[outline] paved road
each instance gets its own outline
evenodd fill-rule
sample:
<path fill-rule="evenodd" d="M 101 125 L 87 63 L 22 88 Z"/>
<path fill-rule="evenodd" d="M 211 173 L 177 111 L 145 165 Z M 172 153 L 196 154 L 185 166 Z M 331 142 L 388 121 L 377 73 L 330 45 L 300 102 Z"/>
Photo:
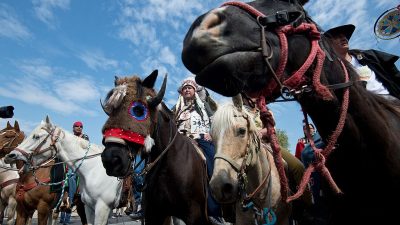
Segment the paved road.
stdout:
<path fill-rule="evenodd" d="M 119 225 L 141 225 L 140 221 L 133 221 L 129 216 L 123 215 L 125 216 L 113 218 L 111 217 L 110 216 L 108 224 Z M 73 214 L 71 218 L 71 223 L 68 225 L 80 225 L 82 224 L 80 220 L 79 216 Z M 32 220 L 32 225 L 37 225 L 37 218 L 35 215 L 34 218 Z M 4 218 L 3 225 L 6 225 L 6 218 Z M 59 218 L 56 224 L 57 225 L 63 225 L 59 223 Z"/>

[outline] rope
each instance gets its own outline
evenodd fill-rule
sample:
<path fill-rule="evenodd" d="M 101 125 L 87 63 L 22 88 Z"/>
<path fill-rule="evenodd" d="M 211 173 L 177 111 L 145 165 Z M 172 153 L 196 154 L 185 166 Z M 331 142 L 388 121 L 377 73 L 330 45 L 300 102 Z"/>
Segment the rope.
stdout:
<path fill-rule="evenodd" d="M 275 127 L 275 122 L 273 116 L 268 110 L 264 97 L 260 96 L 257 101 L 258 108 L 260 109 L 260 120 L 261 118 L 263 124 L 267 129 L 267 134 L 270 139 L 271 145 L 273 152 L 274 159 L 278 172 L 280 178 L 281 192 L 282 199 L 285 200 L 287 199 L 288 191 L 288 182 L 284 168 L 281 152 L 281 151 L 276 134 Z"/>
<path fill-rule="evenodd" d="M 306 136 L 309 136 L 310 144 L 314 151 L 315 159 L 316 159 L 306 170 L 303 176 L 298 190 L 294 195 L 289 197 L 287 201 L 289 202 L 298 198 L 302 195 L 306 187 L 309 182 L 311 174 L 315 171 L 319 171 L 322 175 L 327 181 L 334 192 L 340 194 L 342 192 L 333 179 L 329 171 L 325 165 L 326 160 L 334 149 L 334 145 L 336 144 L 338 138 L 342 131 L 344 126 L 348 108 L 349 102 L 349 89 L 347 88 L 344 93 L 339 120 L 335 130 L 328 140 L 328 145 L 323 150 L 316 148 L 315 144 L 308 131 Z M 348 72 L 343 62 L 341 60 L 340 62 L 345 75 L 345 83 L 349 80 Z"/>

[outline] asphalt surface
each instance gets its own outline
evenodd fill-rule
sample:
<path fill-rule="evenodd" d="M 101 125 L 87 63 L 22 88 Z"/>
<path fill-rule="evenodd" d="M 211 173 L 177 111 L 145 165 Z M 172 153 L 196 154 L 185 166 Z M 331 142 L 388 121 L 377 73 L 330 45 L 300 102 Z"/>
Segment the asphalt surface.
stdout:
<path fill-rule="evenodd" d="M 118 217 L 110 217 L 108 223 L 108 224 L 121 225 L 141 225 L 140 221 L 133 221 L 129 216 L 125 215 Z M 74 213 L 73 213 L 71 217 L 71 221 L 70 221 L 69 225 L 80 225 L 82 224 L 78 215 Z M 38 223 L 37 218 L 34 214 L 34 216 L 32 220 L 32 225 L 37 225 Z M 3 225 L 6 225 L 7 218 L 4 218 L 3 223 Z M 56 225 L 61 225 L 63 224 L 59 223 L 59 217 Z"/>

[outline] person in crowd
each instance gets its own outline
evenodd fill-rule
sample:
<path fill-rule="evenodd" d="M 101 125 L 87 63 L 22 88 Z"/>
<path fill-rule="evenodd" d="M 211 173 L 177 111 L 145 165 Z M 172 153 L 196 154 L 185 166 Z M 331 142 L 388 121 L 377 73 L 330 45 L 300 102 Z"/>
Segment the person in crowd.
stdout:
<path fill-rule="evenodd" d="M 315 208 L 315 214 L 318 215 L 318 219 L 320 224 L 327 224 L 328 219 L 329 215 L 326 199 L 323 192 L 322 188 L 322 184 L 321 175 L 316 171 L 311 174 L 310 182 Z M 301 153 L 301 159 L 306 168 L 311 163 L 315 161 L 314 150 L 308 141 Z M 314 126 L 310 126 L 313 124 L 309 124 L 309 132 L 312 138 L 316 148 L 321 149 L 325 148 L 325 144 L 317 131 Z M 304 126 L 307 127 L 307 125 Z"/>
<path fill-rule="evenodd" d="M 198 86 L 194 79 L 188 78 L 183 81 L 178 91 L 179 93 L 179 97 L 177 103 L 173 109 L 178 129 L 179 132 L 189 137 L 194 139 L 202 150 L 206 158 L 207 170 L 208 177 L 211 177 L 213 172 L 214 162 L 215 148 L 212 142 L 212 138 L 210 134 L 210 129 L 212 120 L 212 116 L 217 107 L 216 104 L 206 92 L 200 93 L 199 95 L 198 91 L 202 91 L 204 88 Z M 222 213 L 220 207 L 210 193 L 208 195 L 208 213 L 210 221 L 214 224 L 223 224 Z M 200 94 L 203 97 L 203 100 L 200 98 Z"/>
<path fill-rule="evenodd" d="M 134 206 L 131 207 L 133 208 L 127 212 L 132 211 L 129 215 L 132 219 L 136 220 L 141 219 L 144 217 L 144 213 L 143 208 L 141 204 L 142 200 L 142 191 L 144 180 L 144 176 L 139 174 L 143 171 L 143 170 L 145 166 L 145 162 L 146 161 L 142 160 L 141 155 L 137 154 L 135 158 L 135 163 L 133 164 L 133 168 L 134 172 L 132 176 L 132 192 L 134 200 Z"/>
<path fill-rule="evenodd" d="M 304 137 L 300 138 L 297 143 L 296 146 L 295 153 L 295 157 L 301 160 L 301 154 L 306 144 L 310 143 L 309 142 L 306 136 L 306 129 L 307 127 L 304 123 L 303 127 Z M 309 126 L 310 134 L 313 135 L 315 131 L 315 128 L 313 124 L 309 124 Z"/>
<path fill-rule="evenodd" d="M 394 63 L 400 58 L 398 56 L 372 49 L 368 50 L 350 49 L 349 45 L 349 41 L 355 29 L 354 24 L 348 24 L 329 29 L 323 34 L 330 40 L 335 51 L 341 59 L 346 61 L 352 64 L 358 73 L 360 80 L 364 81 L 366 89 L 387 99 L 393 100 L 400 99 L 400 72 Z"/>
<path fill-rule="evenodd" d="M 68 179 L 67 181 L 69 202 L 71 203 L 71 206 L 66 210 L 62 212 L 61 213 L 60 219 L 60 223 L 64 224 L 68 224 L 72 221 L 70 221 L 71 215 L 71 208 L 75 205 L 76 205 L 78 213 L 81 219 L 82 225 L 87 224 L 86 216 L 85 214 L 84 205 L 81 200 L 80 194 L 78 189 L 79 183 L 79 178 L 71 169 L 67 167 L 67 175 Z M 89 141 L 89 136 L 83 133 L 83 124 L 81 121 L 77 121 L 73 123 L 73 132 L 75 136 L 79 137 L 88 141 Z"/>

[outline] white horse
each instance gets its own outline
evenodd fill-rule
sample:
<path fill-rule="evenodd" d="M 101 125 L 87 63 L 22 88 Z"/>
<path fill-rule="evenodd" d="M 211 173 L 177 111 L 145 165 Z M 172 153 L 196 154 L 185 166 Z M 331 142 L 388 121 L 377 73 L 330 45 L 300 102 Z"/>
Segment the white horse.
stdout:
<path fill-rule="evenodd" d="M 7 225 L 13 225 L 15 221 L 14 219 L 16 212 L 16 208 L 17 202 L 15 196 L 16 191 L 16 187 L 19 177 L 16 167 L 5 163 L 3 159 L 0 159 L 0 192 L 1 196 L 0 201 L 0 212 L 3 212 L 8 205 L 7 216 Z"/>
<path fill-rule="evenodd" d="M 98 146 L 74 135 L 52 124 L 48 116 L 46 117 L 19 146 L 6 156 L 7 160 L 15 160 L 19 159 L 32 164 L 33 167 L 38 166 L 57 156 L 69 166 L 73 171 L 76 171 L 80 178 L 80 188 L 82 201 L 85 205 L 86 216 L 89 224 L 102 225 L 107 224 L 110 213 L 119 203 L 122 186 L 122 180 L 107 175 L 101 161 L 100 155 L 103 151 L 103 147 Z"/>

